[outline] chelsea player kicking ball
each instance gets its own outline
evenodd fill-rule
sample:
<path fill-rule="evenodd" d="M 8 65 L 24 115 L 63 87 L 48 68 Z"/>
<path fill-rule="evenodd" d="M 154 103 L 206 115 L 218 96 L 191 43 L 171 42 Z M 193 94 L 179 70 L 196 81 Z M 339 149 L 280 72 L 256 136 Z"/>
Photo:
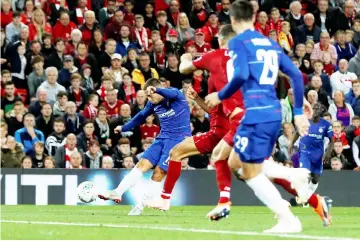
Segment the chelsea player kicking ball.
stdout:
<path fill-rule="evenodd" d="M 89 181 L 85 181 L 80 184 L 77 189 L 77 192 L 79 200 L 85 203 L 89 203 L 95 200 L 96 200 L 97 196 L 96 188 L 94 183 Z"/>

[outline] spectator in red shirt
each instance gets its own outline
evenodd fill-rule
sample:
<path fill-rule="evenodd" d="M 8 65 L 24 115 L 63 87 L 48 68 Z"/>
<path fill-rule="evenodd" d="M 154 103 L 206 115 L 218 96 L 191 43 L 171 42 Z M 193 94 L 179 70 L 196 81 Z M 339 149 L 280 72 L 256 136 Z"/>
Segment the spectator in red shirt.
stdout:
<path fill-rule="evenodd" d="M 193 3 L 193 10 L 190 12 L 189 17 L 190 23 L 192 27 L 196 29 L 198 28 L 202 28 L 206 22 L 208 17 L 208 13 L 211 11 L 208 5 L 204 7 L 204 3 L 206 3 L 202 0 L 194 0 Z"/>
<path fill-rule="evenodd" d="M 98 111 L 99 98 L 98 95 L 94 94 L 90 94 L 88 99 L 88 103 L 85 107 L 83 113 L 82 113 L 85 118 L 90 120 L 94 120 L 97 117 Z"/>
<path fill-rule="evenodd" d="M 71 85 L 68 91 L 68 97 L 69 101 L 71 101 L 75 102 L 77 109 L 78 113 L 80 110 L 84 110 L 84 108 L 88 101 L 88 94 L 87 90 L 81 87 L 81 83 L 82 79 L 81 75 L 77 73 L 75 73 L 71 75 Z"/>
<path fill-rule="evenodd" d="M 86 11 L 84 15 L 85 19 L 85 23 L 80 27 L 80 29 L 82 32 L 82 39 L 85 43 L 88 47 L 93 39 L 93 34 L 96 29 L 101 29 L 99 24 L 97 23 L 96 22 L 95 14 L 93 11 L 89 10 L 87 11 Z"/>
<path fill-rule="evenodd" d="M 12 16 L 13 12 L 11 10 L 11 2 L 8 0 L 2 0 L 1 5 L 1 28 L 5 29 L 6 25 L 7 25 L 12 22 Z"/>
<path fill-rule="evenodd" d="M 146 51 L 147 51 L 149 47 L 149 40 L 151 37 L 151 33 L 149 29 L 144 27 L 144 17 L 141 15 L 136 15 L 135 18 L 135 26 L 134 30 L 136 39 L 136 41 L 141 47 L 141 49 L 139 50 Z"/>
<path fill-rule="evenodd" d="M 32 23 L 30 24 L 29 25 L 29 41 L 32 41 L 36 39 L 40 41 L 42 41 L 42 36 L 44 32 L 52 33 L 52 28 L 50 24 L 48 22 L 47 24 L 45 13 L 40 9 L 36 9 L 33 13 L 32 19 Z"/>
<path fill-rule="evenodd" d="M 99 22 L 103 29 L 104 28 L 105 28 L 107 24 L 111 21 L 114 15 L 115 9 L 117 8 L 116 5 L 116 0 L 109 0 L 107 6 L 99 10 Z"/>
<path fill-rule="evenodd" d="M 259 32 L 265 36 L 267 36 L 269 35 L 270 27 L 267 23 L 268 19 L 266 12 L 262 11 L 258 13 L 257 20 L 255 24 L 255 30 Z"/>
<path fill-rule="evenodd" d="M 141 86 L 138 84 L 132 81 L 131 75 L 129 73 L 125 73 L 123 76 L 123 83 L 121 83 L 119 87 L 118 98 L 124 101 L 129 104 L 135 104 L 137 92 L 138 91 L 141 89 Z"/>
<path fill-rule="evenodd" d="M 75 9 L 75 17 L 73 18 L 75 23 L 76 23 L 78 27 L 80 27 L 85 23 L 85 19 L 84 21 L 86 11 L 88 11 L 87 4 L 88 1 L 86 0 L 78 0 L 77 3 L 77 7 Z"/>
<path fill-rule="evenodd" d="M 165 68 L 167 65 L 167 58 L 166 54 L 164 50 L 164 44 L 162 40 L 158 40 L 154 42 L 154 50 L 152 54 L 151 55 L 151 67 L 155 68 L 159 74 L 160 73 L 163 72 Z"/>
<path fill-rule="evenodd" d="M 111 89 L 107 91 L 106 96 L 107 99 L 106 100 L 102 105 L 106 108 L 107 112 L 107 116 L 110 120 L 114 118 L 116 118 L 120 116 L 120 114 L 121 106 L 125 103 L 122 101 L 117 99 L 117 90 L 115 89 Z"/>
<path fill-rule="evenodd" d="M 124 16 L 124 20 L 128 22 L 132 27 L 135 23 L 135 16 L 133 12 L 132 14 L 132 11 L 134 7 L 133 2 L 130 0 L 126 0 L 124 4 L 125 15 Z"/>
<path fill-rule="evenodd" d="M 210 43 L 213 39 L 218 34 L 220 25 L 218 20 L 217 13 L 215 12 L 210 12 L 208 16 L 208 20 L 203 28 L 203 29 L 205 36 L 205 42 Z"/>
<path fill-rule="evenodd" d="M 272 29 L 276 30 L 277 34 L 279 34 L 281 30 L 281 25 L 282 21 L 280 19 L 280 12 L 278 8 L 272 8 L 271 11 L 269 23 L 269 26 L 272 31 Z"/>
<path fill-rule="evenodd" d="M 210 44 L 205 42 L 204 39 L 205 39 L 204 32 L 202 29 L 197 29 L 195 32 L 195 41 L 189 41 L 187 45 L 187 47 L 191 46 L 192 45 L 196 47 L 197 53 L 201 55 L 203 53 L 207 52 L 211 50 L 211 46 Z"/>
<path fill-rule="evenodd" d="M 169 23 L 173 26 L 177 26 L 178 18 L 180 13 L 179 9 L 179 4 L 178 0 L 170 0 L 169 4 L 170 6 L 167 10 L 166 8 L 167 18 Z"/>
<path fill-rule="evenodd" d="M 145 124 L 141 125 L 140 127 L 141 133 L 141 137 L 142 141 L 146 139 L 155 139 L 156 137 L 160 132 L 160 128 L 158 125 L 154 124 L 154 119 L 155 119 L 154 115 L 149 115 L 146 119 Z"/>
<path fill-rule="evenodd" d="M 124 14 L 122 10 L 121 9 L 117 9 L 114 14 L 114 16 L 110 22 L 109 22 L 105 28 L 105 35 L 106 39 L 112 38 L 111 39 L 117 40 L 119 39 L 120 29 L 123 24 L 127 24 L 126 23 L 124 20 Z"/>
<path fill-rule="evenodd" d="M 159 11 L 156 16 L 157 22 L 156 21 L 156 26 L 155 28 L 160 31 L 160 35 L 163 42 L 165 42 L 167 38 L 167 33 L 169 29 L 173 28 L 173 26 L 168 22 L 167 21 L 167 15 L 165 11 Z"/>
<path fill-rule="evenodd" d="M 32 22 L 32 18 L 34 9 L 34 5 L 33 0 L 26 0 L 25 3 L 25 7 L 24 11 L 21 16 L 21 20 L 24 24 L 28 25 Z"/>
<path fill-rule="evenodd" d="M 76 52 L 77 45 L 81 42 L 82 36 L 82 32 L 78 29 L 73 29 L 73 31 L 71 33 L 71 37 L 70 41 L 67 42 L 65 47 L 64 54 L 67 55 L 75 56 Z"/>
<path fill-rule="evenodd" d="M 74 23 L 70 21 L 70 17 L 68 13 L 66 12 L 61 12 L 59 20 L 57 22 L 53 28 L 52 35 L 53 35 L 53 39 L 62 38 L 66 40 L 70 40 L 71 38 L 71 32 L 75 29 L 77 29 L 77 27 Z"/>

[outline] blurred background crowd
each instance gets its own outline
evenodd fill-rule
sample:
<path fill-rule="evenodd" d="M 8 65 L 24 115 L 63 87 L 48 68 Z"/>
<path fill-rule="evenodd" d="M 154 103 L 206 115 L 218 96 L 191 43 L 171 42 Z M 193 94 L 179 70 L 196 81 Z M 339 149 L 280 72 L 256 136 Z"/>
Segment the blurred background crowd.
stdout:
<path fill-rule="evenodd" d="M 187 89 L 191 87 L 203 98 L 208 92 L 207 80 L 210 74 L 199 69 L 189 76 L 179 73 L 179 58 L 184 53 L 191 53 L 194 59 L 211 50 L 219 48 L 217 34 L 222 25 L 230 23 L 229 10 L 231 0 L 135 0 L 1 0 L 1 168 L 133 168 L 144 152 L 161 130 L 156 116 L 149 116 L 144 124 L 129 132 L 116 135 L 113 130 L 118 125 L 123 125 L 145 107 L 147 99 L 142 87 L 147 79 L 152 77 L 160 79 L 164 87 L 178 88 L 185 94 Z M 279 43 L 283 49 L 300 69 L 306 86 L 304 95 L 312 105 L 321 103 L 323 117 L 332 123 L 334 138 L 325 142 L 324 168 L 336 170 L 357 170 L 360 163 L 360 0 L 305 0 L 299 1 L 251 0 L 256 14 L 255 30 Z M 273 156 L 280 164 L 298 167 L 297 142 L 293 122 L 293 94 L 289 84 L 290 79 L 280 72 L 276 86 L 277 94 L 282 103 L 283 125 Z M 209 130 L 209 116 L 192 100 L 188 98 L 188 105 L 191 111 L 191 124 L 194 135 Z M 199 155 L 182 160 L 182 169 L 211 168 L 208 155 Z"/>

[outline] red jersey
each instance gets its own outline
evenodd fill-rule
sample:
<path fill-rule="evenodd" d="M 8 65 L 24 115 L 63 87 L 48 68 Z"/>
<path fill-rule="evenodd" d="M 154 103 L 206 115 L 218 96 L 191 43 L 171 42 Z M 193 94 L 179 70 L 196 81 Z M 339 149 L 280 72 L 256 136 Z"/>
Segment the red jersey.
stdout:
<path fill-rule="evenodd" d="M 116 100 L 118 101 L 113 105 L 110 105 L 107 101 L 102 104 L 106 109 L 107 111 L 107 117 L 110 119 L 119 117 L 120 115 L 121 106 L 125 103 L 124 102 L 120 100 Z"/>
<path fill-rule="evenodd" d="M 141 139 L 154 138 L 160 133 L 160 128 L 159 126 L 154 124 L 151 126 L 145 125 L 147 124 L 144 124 L 140 126 L 141 134 Z"/>
<path fill-rule="evenodd" d="M 230 58 L 227 49 L 219 49 L 206 53 L 192 63 L 196 68 L 208 70 L 210 73 L 210 77 L 208 81 L 209 93 L 213 92 L 217 92 L 224 88 L 228 82 L 228 78 L 232 78 L 233 70 L 233 66 L 229 67 L 229 63 Z M 237 91 L 232 97 L 226 100 L 222 101 L 223 109 L 223 113 L 228 117 L 234 110 L 237 107 L 244 109 L 243 97 L 241 92 Z"/>

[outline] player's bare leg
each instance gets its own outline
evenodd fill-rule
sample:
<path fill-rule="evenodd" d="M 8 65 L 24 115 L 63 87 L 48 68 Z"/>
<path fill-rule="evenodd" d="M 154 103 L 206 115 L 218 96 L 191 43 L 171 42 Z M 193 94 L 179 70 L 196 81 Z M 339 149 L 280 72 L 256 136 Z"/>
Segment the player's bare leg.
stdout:
<path fill-rule="evenodd" d="M 205 216 L 211 220 L 216 221 L 229 216 L 231 204 L 230 200 L 231 182 L 231 171 L 227 160 L 231 153 L 232 148 L 225 140 L 221 140 L 216 147 L 215 147 L 211 157 L 211 163 L 215 166 L 216 172 L 216 179 L 220 194 L 218 205 Z"/>
<path fill-rule="evenodd" d="M 176 183 L 180 176 L 181 172 L 181 161 L 183 158 L 195 155 L 200 154 L 195 144 L 193 137 L 189 137 L 177 145 L 170 151 L 169 158 L 169 165 L 167 174 L 164 185 L 162 195 L 161 193 L 161 198 L 157 199 L 149 200 L 143 203 L 147 206 L 165 211 L 169 210 L 170 206 L 170 202 L 171 194 Z"/>
<path fill-rule="evenodd" d="M 141 159 L 137 164 L 122 180 L 116 189 L 112 190 L 110 190 L 104 194 L 100 194 L 97 196 L 101 199 L 106 200 L 112 200 L 117 203 L 120 203 L 122 195 L 130 188 L 136 185 L 142 178 L 144 173 L 149 170 L 153 167 L 149 160 L 145 159 Z"/>
<path fill-rule="evenodd" d="M 162 187 L 161 182 L 166 175 L 166 173 L 163 169 L 158 166 L 156 166 L 154 170 L 149 184 L 146 188 L 142 201 L 134 206 L 132 210 L 130 211 L 128 215 L 131 216 L 136 216 L 141 215 L 144 209 L 145 205 L 146 202 L 153 199 L 159 193 L 160 193 Z"/>

